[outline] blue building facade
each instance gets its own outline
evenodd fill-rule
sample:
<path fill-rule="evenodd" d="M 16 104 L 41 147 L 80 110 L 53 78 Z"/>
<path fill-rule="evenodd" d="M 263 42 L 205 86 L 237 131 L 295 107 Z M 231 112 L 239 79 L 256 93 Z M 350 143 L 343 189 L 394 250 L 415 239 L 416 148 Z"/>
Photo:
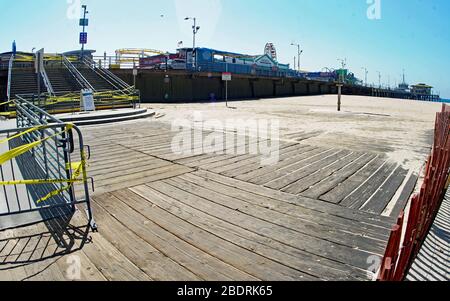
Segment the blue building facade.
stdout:
<path fill-rule="evenodd" d="M 294 70 L 290 69 L 289 64 L 280 64 L 267 54 L 255 56 L 222 51 L 206 48 L 196 48 L 194 53 L 192 48 L 183 48 L 178 50 L 179 59 L 185 59 L 187 63 L 187 69 L 192 71 L 201 72 L 217 72 L 215 73 L 229 72 L 236 74 L 249 75 L 263 77 L 301 77 L 300 73 Z"/>

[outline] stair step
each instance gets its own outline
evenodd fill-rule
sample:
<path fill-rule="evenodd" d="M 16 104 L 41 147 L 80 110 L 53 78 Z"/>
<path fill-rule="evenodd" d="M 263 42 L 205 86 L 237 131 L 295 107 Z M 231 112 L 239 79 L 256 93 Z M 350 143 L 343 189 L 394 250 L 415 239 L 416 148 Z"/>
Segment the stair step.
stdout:
<path fill-rule="evenodd" d="M 109 114 L 103 114 L 100 116 L 104 119 L 123 117 L 133 116 L 147 113 L 149 111 L 146 109 L 138 109 L 134 110 L 124 110 L 113 112 Z M 90 120 L 94 120 L 99 118 L 99 116 L 91 115 L 76 115 L 74 116 L 65 117 L 59 118 L 59 119 L 64 122 L 72 122 Z"/>
<path fill-rule="evenodd" d="M 74 119 L 82 119 L 84 120 L 79 120 L 67 121 L 71 117 L 63 118 L 58 118 L 64 122 L 73 122 L 75 125 L 80 126 L 107 124 L 119 122 L 131 121 L 132 120 L 144 119 L 152 117 L 155 115 L 155 111 L 150 111 L 146 110 L 138 110 L 138 113 L 136 114 L 129 115 L 130 112 L 128 111 L 125 113 L 121 113 L 118 111 L 115 115 L 110 114 L 91 116 L 87 115 L 83 118 L 79 118 L 75 117 Z"/>

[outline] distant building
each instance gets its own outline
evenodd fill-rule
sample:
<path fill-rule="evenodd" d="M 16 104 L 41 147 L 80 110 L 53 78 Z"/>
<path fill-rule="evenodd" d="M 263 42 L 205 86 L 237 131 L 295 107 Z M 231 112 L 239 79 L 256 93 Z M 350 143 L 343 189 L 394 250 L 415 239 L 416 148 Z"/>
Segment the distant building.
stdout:
<path fill-rule="evenodd" d="M 411 93 L 415 95 L 431 96 L 433 87 L 425 84 L 423 83 L 419 83 L 421 84 L 413 85 L 411 87 Z"/>
<path fill-rule="evenodd" d="M 248 55 L 229 52 L 206 48 L 196 48 L 193 52 L 193 48 L 182 48 L 178 50 L 178 55 L 180 59 L 186 60 L 188 70 L 191 70 L 195 66 L 196 71 L 213 72 L 224 72 L 226 71 L 237 74 L 244 74 L 260 76 L 287 77 L 292 77 L 297 76 L 297 71 L 290 69 L 289 64 L 282 64 L 277 61 L 268 54 L 256 55 Z"/>
<path fill-rule="evenodd" d="M 409 92 L 409 85 L 407 83 L 403 82 L 402 84 L 401 82 L 395 90 L 396 92 L 407 93 Z"/>

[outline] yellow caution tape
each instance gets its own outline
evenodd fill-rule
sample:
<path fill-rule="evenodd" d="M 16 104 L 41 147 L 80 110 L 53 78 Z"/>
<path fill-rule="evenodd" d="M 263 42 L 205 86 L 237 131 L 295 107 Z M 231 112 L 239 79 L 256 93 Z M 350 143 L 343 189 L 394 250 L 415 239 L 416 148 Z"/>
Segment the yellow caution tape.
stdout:
<path fill-rule="evenodd" d="M 32 132 L 46 129 L 50 127 L 49 125 L 40 125 L 42 126 L 38 126 L 34 127 L 22 132 L 3 140 L 0 140 L 0 144 L 2 144 L 8 142 L 12 140 L 20 137 Z M 72 129 L 73 128 L 73 124 L 72 123 L 68 123 L 66 124 L 66 128 L 63 132 L 66 132 Z M 62 132 L 60 133 L 56 133 L 55 135 L 51 136 L 48 137 L 42 140 L 35 142 L 43 142 L 52 138 L 62 133 Z"/>
<path fill-rule="evenodd" d="M 71 183 L 75 183 L 82 182 L 82 180 L 80 179 L 68 180 L 70 179 L 55 179 L 57 180 L 51 179 L 39 179 L 37 180 L 28 180 L 8 181 L 0 181 L 0 185 L 5 185 L 3 186 L 12 185 L 31 185 L 48 184 L 52 184 Z"/>
<path fill-rule="evenodd" d="M 25 153 L 34 148 L 42 142 L 43 141 L 37 141 L 32 143 L 31 143 L 21 146 L 20 146 L 5 153 L 1 155 L 0 156 L 0 165 L 4 165 L 2 164 L 10 160 Z"/>
<path fill-rule="evenodd" d="M 51 192 L 42 198 L 37 201 L 37 204 L 39 204 L 46 201 L 51 198 L 64 192 L 70 189 L 73 185 L 73 183 L 78 182 L 84 182 L 84 180 L 82 180 L 78 179 L 83 169 L 83 163 L 84 161 L 81 162 L 72 164 L 72 167 L 76 167 L 72 177 L 72 180 L 68 181 L 69 185 Z"/>
<path fill-rule="evenodd" d="M 37 201 L 37 204 L 44 202 L 51 198 L 71 189 L 74 183 L 85 182 L 86 177 L 86 173 L 84 169 L 86 165 L 85 155 L 82 151 L 82 162 L 67 164 L 66 169 L 74 171 L 71 179 L 36 179 L 12 181 L 4 181 L 0 182 L 0 185 L 28 185 L 51 184 L 57 184 L 68 183 L 68 185 L 49 193 L 45 196 Z M 0 165 L 10 160 L 27 152 L 40 144 L 61 134 L 63 132 L 58 132 L 58 133 L 40 140 L 24 145 L 15 148 L 1 155 L 0 156 Z M 42 125 L 27 130 L 6 139 L 0 141 L 0 144 L 5 143 L 32 132 L 46 129 L 50 127 L 49 125 Z M 64 132 L 67 132 L 73 128 L 73 124 L 67 123 Z M 83 172 L 83 179 L 79 179 L 79 177 Z"/>
<path fill-rule="evenodd" d="M 0 103 L 0 106 L 2 106 L 10 103 L 14 101 L 11 100 L 9 101 Z"/>
<path fill-rule="evenodd" d="M 44 202 L 51 198 L 64 192 L 68 190 L 72 187 L 74 183 L 80 183 L 86 181 L 83 179 L 79 179 L 80 176 L 83 170 L 83 166 L 84 166 L 83 162 L 72 163 L 70 170 L 74 170 L 73 174 L 72 179 L 51 179 L 29 180 L 7 181 L 0 182 L 0 185 L 28 185 L 51 184 L 56 184 L 69 183 L 69 185 L 51 192 L 37 201 L 37 204 Z"/>

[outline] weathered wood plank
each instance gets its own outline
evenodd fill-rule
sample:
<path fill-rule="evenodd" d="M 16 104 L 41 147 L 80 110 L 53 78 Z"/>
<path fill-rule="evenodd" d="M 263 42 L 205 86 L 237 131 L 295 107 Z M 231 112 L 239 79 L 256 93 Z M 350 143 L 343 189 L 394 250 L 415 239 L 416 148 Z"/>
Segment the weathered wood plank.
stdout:
<path fill-rule="evenodd" d="M 328 202 L 337 204 L 341 202 L 345 197 L 349 195 L 376 172 L 387 160 L 381 158 L 377 158 L 348 179 L 343 182 L 326 194 L 320 197 L 321 200 Z"/>
<path fill-rule="evenodd" d="M 381 215 L 405 179 L 407 175 L 408 171 L 399 166 L 394 172 L 379 189 L 375 194 L 361 209 L 368 212 Z"/>
<path fill-rule="evenodd" d="M 253 184 L 219 175 L 206 171 L 198 170 L 192 174 L 194 174 L 202 177 L 208 180 L 216 181 L 228 186 L 237 188 L 247 192 L 251 192 L 259 195 L 266 196 L 284 201 L 293 204 L 329 214 L 360 221 L 382 227 L 390 231 L 395 221 L 395 219 L 388 217 L 374 215 L 362 211 L 345 208 L 337 205 L 302 197 L 289 194 Z"/>
<path fill-rule="evenodd" d="M 269 182 L 274 179 L 282 177 L 297 170 L 306 166 L 308 162 L 313 162 L 318 160 L 326 155 L 338 151 L 331 149 L 324 149 L 311 146 L 303 152 L 296 156 L 291 158 L 272 166 L 263 167 L 252 172 L 236 177 L 237 179 L 255 184 L 261 185 Z"/>
<path fill-rule="evenodd" d="M 109 241 L 123 254 L 132 262 L 142 270 L 152 279 L 158 281 L 185 281 L 200 280 L 200 278 L 191 271 L 180 265 L 165 254 L 162 253 L 142 238 L 137 235 L 133 230 L 128 228 L 122 223 L 118 219 L 117 215 L 112 215 L 96 202 L 103 199 L 103 202 L 112 202 L 117 203 L 112 195 L 108 194 L 99 196 L 95 197 L 92 206 L 95 213 L 96 222 L 102 227 L 99 230 L 101 235 Z M 125 215 L 125 211 L 122 215 Z"/>
<path fill-rule="evenodd" d="M 234 278 L 240 280 L 255 280 L 251 276 L 225 263 L 185 240 L 184 237 L 175 235 L 167 230 L 165 225 L 147 217 L 142 211 L 135 207 L 131 208 L 129 203 L 133 202 L 135 194 L 130 191 L 124 190 L 116 192 L 108 198 L 101 198 L 97 201 L 106 211 L 117 219 L 131 231 L 135 233 L 158 250 L 179 264 L 187 269 L 201 279 L 216 280 L 226 281 Z M 154 210 L 155 208 L 146 203 L 148 210 Z M 115 205 L 110 205 L 112 200 Z"/>
<path fill-rule="evenodd" d="M 337 244 L 301 233 L 293 230 L 253 216 L 245 213 L 241 213 L 242 207 L 233 209 L 229 207 L 219 206 L 215 203 L 182 190 L 172 185 L 168 185 L 160 181 L 147 184 L 148 186 L 169 196 L 193 204 L 197 207 L 202 206 L 204 211 L 208 211 L 212 215 L 216 217 L 221 217 L 226 216 L 229 221 L 246 229 L 266 236 L 304 251 L 311 252 L 317 255 L 349 264 L 361 268 L 367 267 L 367 258 L 371 253 L 360 250 L 355 250 L 350 247 Z M 217 195 L 214 195 L 214 199 L 217 199 Z M 175 184 L 180 186 L 180 183 Z"/>
<path fill-rule="evenodd" d="M 370 154 L 366 154 L 354 162 L 317 184 L 313 187 L 300 194 L 303 196 L 315 199 L 318 199 L 321 195 L 325 194 L 331 190 L 335 187 L 340 183 L 344 181 L 350 177 L 358 171 L 369 162 L 374 159 L 377 155 Z"/>
<path fill-rule="evenodd" d="M 394 170 L 396 167 L 396 163 L 386 162 L 377 172 L 349 196 L 342 201 L 341 204 L 343 206 L 355 209 L 360 209 L 367 201 L 378 189 L 386 179 Z"/>
<path fill-rule="evenodd" d="M 176 176 L 193 171 L 192 169 L 176 164 L 171 165 L 158 168 L 149 170 L 144 172 L 140 172 L 135 174 L 127 174 L 103 181 L 96 182 L 96 186 L 95 193 L 98 194 L 135 186 L 143 184 L 147 182 L 155 181 Z"/>
<path fill-rule="evenodd" d="M 202 187 L 192 182 L 188 182 L 177 177 L 172 179 L 168 179 L 162 182 L 174 186 L 170 188 L 171 197 L 177 198 L 175 194 L 179 194 L 189 200 L 194 200 L 197 202 L 200 200 L 207 200 L 216 204 L 220 209 L 225 208 L 237 211 L 252 217 L 259 221 L 264 221 L 268 223 L 286 228 L 286 230 L 292 230 L 316 239 L 323 240 L 332 244 L 338 244 L 352 248 L 358 248 L 366 251 L 375 253 L 384 251 L 384 242 L 367 237 L 360 236 L 342 232 L 333 227 L 318 224 L 295 216 L 289 216 L 279 212 L 253 203 L 246 200 L 245 201 L 235 198 L 229 197 L 223 194 Z M 303 238 L 301 239 L 307 241 Z"/>
<path fill-rule="evenodd" d="M 303 167 L 293 172 L 287 174 L 280 178 L 271 179 L 268 183 L 262 183 L 267 187 L 274 189 L 279 190 L 299 180 L 300 179 L 304 178 L 318 170 L 329 165 L 343 157 L 349 154 L 349 151 L 343 150 L 341 151 L 337 151 L 321 158 L 319 161 L 306 161 Z"/>
<path fill-rule="evenodd" d="M 286 215 L 300 218 L 304 220 L 328 227 L 332 227 L 339 231 L 353 235 L 376 238 L 382 240 L 388 239 L 390 232 L 382 229 L 353 220 L 332 215 L 300 206 L 281 200 L 261 195 L 231 187 L 218 182 L 206 179 L 191 173 L 179 176 L 179 178 L 198 185 L 213 191 L 217 193 L 252 203 L 261 207 L 277 211 Z"/>
<path fill-rule="evenodd" d="M 271 261 L 266 258 L 244 249 L 226 241 L 199 228 L 194 226 L 182 219 L 156 207 L 150 207 L 147 200 L 135 194 L 135 196 L 127 195 L 121 195 L 124 191 L 119 191 L 115 193 L 118 196 L 131 207 L 145 217 L 155 223 L 162 226 L 166 230 L 189 243 L 190 244 L 219 259 L 225 263 L 257 278 L 263 280 L 273 279 L 284 280 L 311 280 L 316 278 L 287 267 L 275 262 Z"/>
<path fill-rule="evenodd" d="M 230 165 L 226 166 L 219 170 L 213 170 L 214 172 L 223 174 L 224 175 L 232 177 L 245 174 L 250 172 L 256 169 L 263 168 L 266 166 L 261 165 L 261 160 L 264 158 L 260 155 L 256 156 L 250 158 L 246 160 L 240 161 Z M 303 151 L 309 148 L 308 146 L 294 145 L 284 149 L 280 147 L 279 162 L 276 164 L 279 164 L 289 158 L 295 157 L 298 153 Z"/>
<path fill-rule="evenodd" d="M 402 210 L 404 210 L 407 204 L 410 199 L 413 192 L 416 186 L 418 179 L 418 175 L 414 173 L 412 173 L 408 179 L 400 196 L 397 202 L 392 210 L 390 214 L 390 216 L 395 218 L 399 216 Z"/>
<path fill-rule="evenodd" d="M 324 179 L 343 168 L 363 155 L 359 153 L 350 153 L 346 156 L 344 156 L 332 164 L 328 166 L 321 169 L 305 178 L 298 181 L 282 189 L 282 191 L 294 194 L 299 194 L 304 191 L 310 188 Z"/>
<path fill-rule="evenodd" d="M 324 280 L 333 280 L 365 279 L 365 274 L 362 270 L 351 268 L 350 266 L 333 261 L 304 252 L 260 235 L 256 233 L 248 231 L 238 226 L 231 224 L 224 220 L 213 217 L 207 213 L 185 204 L 180 201 L 169 197 L 147 186 L 143 185 L 130 189 L 154 204 L 169 212 L 182 218 L 187 221 L 228 241 L 263 256 Z"/>

